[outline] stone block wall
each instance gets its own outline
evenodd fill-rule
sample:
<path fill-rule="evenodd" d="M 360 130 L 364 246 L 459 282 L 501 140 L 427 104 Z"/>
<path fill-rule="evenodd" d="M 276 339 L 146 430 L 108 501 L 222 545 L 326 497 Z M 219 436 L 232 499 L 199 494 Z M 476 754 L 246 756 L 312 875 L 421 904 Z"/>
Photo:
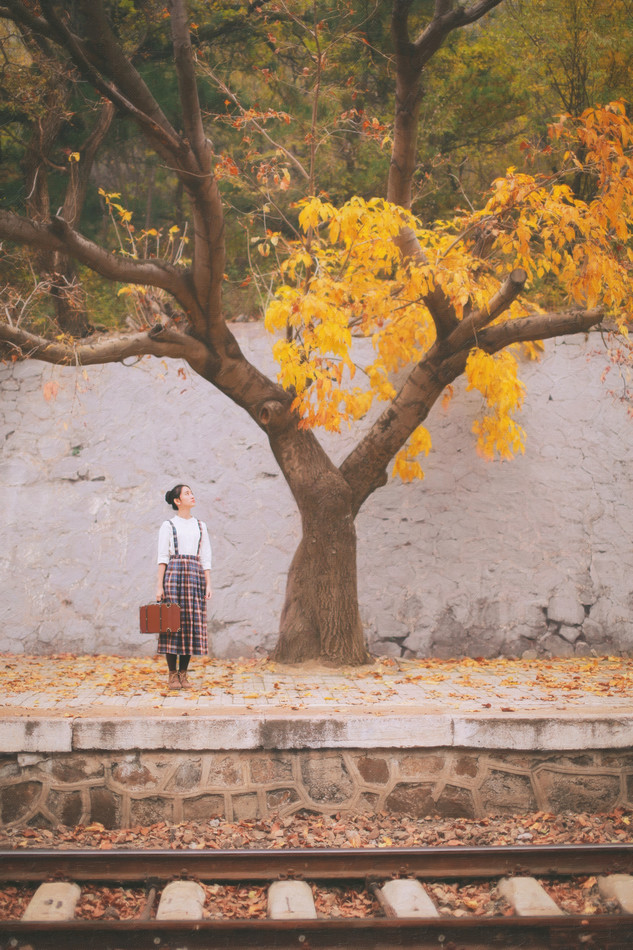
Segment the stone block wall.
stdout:
<path fill-rule="evenodd" d="M 325 814 L 389 813 L 422 817 L 431 816 L 478 818 L 495 815 L 524 814 L 540 810 L 556 814 L 566 812 L 608 812 L 618 806 L 633 808 L 633 753 L 621 751 L 532 753 L 439 748 L 428 750 L 295 750 L 285 751 L 80 753 L 54 754 L 17 754 L 0 757 L 0 826 L 5 827 L 28 824 L 38 828 L 99 822 L 107 828 L 125 828 L 157 822 L 206 821 L 216 819 L 235 821 L 290 814 L 303 810 Z"/>
<path fill-rule="evenodd" d="M 198 500 L 196 514 L 208 523 L 214 551 L 214 591 L 209 624 L 212 653 L 226 658 L 264 654 L 274 646 L 288 565 L 299 539 L 299 516 L 263 434 L 247 415 L 183 365 L 146 359 L 132 366 L 113 365 L 80 370 L 27 363 L 0 366 L 0 498 L 4 527 L 0 558 L 4 622 L 0 631 L 0 652 L 151 653 L 155 643 L 137 633 L 138 604 L 153 598 L 158 526 L 171 513 L 162 496 L 177 481 L 192 485 Z M 357 517 L 360 606 L 370 650 L 378 655 L 417 656 L 572 655 L 630 652 L 633 648 L 633 420 L 601 379 L 606 360 L 597 337 L 548 344 L 543 362 L 521 366 L 528 393 L 520 420 L 527 433 L 526 453 L 509 463 L 487 463 L 476 455 L 471 427 L 480 400 L 459 385 L 450 407 L 435 406 L 427 421 L 435 447 L 424 463 L 426 480 L 405 485 L 393 480 L 370 498 Z M 271 372 L 270 339 L 260 325 L 235 327 L 245 354 L 266 372 Z M 320 437 L 339 464 L 356 438 L 355 433 Z"/>

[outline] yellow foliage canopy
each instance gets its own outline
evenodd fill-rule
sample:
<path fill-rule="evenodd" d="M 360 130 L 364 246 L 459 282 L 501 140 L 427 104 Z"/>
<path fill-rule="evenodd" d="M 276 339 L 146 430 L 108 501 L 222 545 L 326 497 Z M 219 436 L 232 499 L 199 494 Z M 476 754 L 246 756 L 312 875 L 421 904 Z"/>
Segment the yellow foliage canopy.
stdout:
<path fill-rule="evenodd" d="M 599 304 L 609 310 L 622 333 L 626 333 L 631 297 L 633 198 L 633 130 L 622 103 L 616 102 L 573 119 L 565 115 L 550 131 L 552 148 L 560 148 L 559 171 L 550 175 L 531 175 L 512 168 L 494 182 L 485 208 L 425 227 L 409 212 L 382 199 L 352 198 L 339 209 L 319 196 L 302 201 L 299 221 L 305 239 L 286 245 L 279 286 L 264 319 L 270 332 L 284 334 L 274 347 L 281 385 L 295 393 L 294 405 L 305 427 L 321 426 L 333 432 L 365 415 L 376 401 L 394 399 L 393 373 L 421 360 L 435 341 L 435 326 L 424 301 L 438 285 L 451 302 L 459 321 L 467 309 L 484 309 L 510 270 L 521 266 L 528 274 L 527 292 L 545 289 L 564 304 L 591 308 Z M 524 432 L 513 418 L 523 402 L 524 388 L 517 375 L 517 359 L 507 350 L 493 355 L 474 347 L 466 366 L 467 387 L 482 394 L 484 415 L 473 424 L 480 452 L 487 457 L 509 458 L 524 448 Z M 430 435 L 420 426 L 395 458 L 394 473 L 406 480 L 424 475 L 417 458 L 430 450 Z M 499 323 L 534 314 L 540 307 L 525 294 L 491 323 Z M 413 230 L 424 253 L 419 260 L 404 259 L 395 241 L 405 228 Z M 362 367 L 363 381 L 360 386 L 351 353 L 353 336 L 370 340 L 373 354 Z M 579 199 L 571 188 L 577 174 L 589 175 L 591 198 Z M 493 238 L 492 248 L 484 259 L 476 255 L 476 239 L 484 227 Z M 534 341 L 528 355 L 536 355 L 539 341 Z"/>

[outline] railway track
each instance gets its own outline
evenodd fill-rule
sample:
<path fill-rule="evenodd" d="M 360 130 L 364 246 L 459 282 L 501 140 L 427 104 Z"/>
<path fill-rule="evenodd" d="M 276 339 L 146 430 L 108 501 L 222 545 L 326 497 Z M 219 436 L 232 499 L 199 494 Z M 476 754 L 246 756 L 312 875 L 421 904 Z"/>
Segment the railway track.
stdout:
<path fill-rule="evenodd" d="M 627 885 L 633 902 L 633 845 L 573 845 L 521 847 L 230 851 L 61 851 L 27 850 L 0 854 L 0 887 L 56 882 L 58 890 L 121 885 L 143 887 L 147 899 L 135 919 L 73 919 L 54 919 L 25 919 L 0 921 L 0 950 L 128 950 L 237 950 L 255 947 L 265 950 L 386 950 L 390 948 L 469 950 L 520 948 L 524 950 L 631 950 L 633 946 L 633 912 L 626 913 Z M 616 899 L 611 900 L 606 913 L 570 914 L 541 900 L 545 891 L 534 890 L 535 878 L 558 882 L 594 874 L 607 894 L 614 881 L 622 885 L 626 899 L 615 913 Z M 426 892 L 442 881 L 454 885 L 488 882 L 509 897 L 510 915 L 442 917 Z M 205 918 L 202 903 L 195 904 L 204 888 L 199 883 L 268 886 L 268 916 L 264 919 Z M 377 911 L 374 917 L 322 919 L 315 914 L 309 885 L 368 889 L 375 895 Z M 175 883 L 190 896 L 160 920 L 163 903 L 169 908 L 166 885 Z M 531 895 L 525 914 L 525 894 Z"/>

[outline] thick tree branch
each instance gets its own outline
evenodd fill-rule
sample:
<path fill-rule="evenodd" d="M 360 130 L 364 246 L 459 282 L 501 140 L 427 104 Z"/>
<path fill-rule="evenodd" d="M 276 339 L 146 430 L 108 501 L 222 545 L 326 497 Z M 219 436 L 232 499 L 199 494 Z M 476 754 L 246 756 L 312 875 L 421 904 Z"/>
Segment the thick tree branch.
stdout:
<path fill-rule="evenodd" d="M 434 322 L 438 340 L 443 340 L 451 334 L 459 324 L 455 308 L 440 286 L 435 286 L 431 292 L 425 295 L 423 299 Z M 400 233 L 396 242 L 404 258 L 420 264 L 428 264 L 428 259 L 414 231 L 406 226 Z"/>
<path fill-rule="evenodd" d="M 528 342 L 585 332 L 598 325 L 602 320 L 605 314 L 602 308 L 586 310 L 571 310 L 564 312 L 538 313 L 529 317 L 508 321 L 482 330 L 477 336 L 477 346 L 489 353 L 497 352 L 513 343 Z"/>
<path fill-rule="evenodd" d="M 393 0 L 391 20 L 391 32 L 398 65 L 402 67 L 404 59 L 410 57 L 413 51 L 413 45 L 409 33 L 409 26 L 408 19 L 413 0 Z"/>
<path fill-rule="evenodd" d="M 75 343 L 52 341 L 18 327 L 0 323 L 0 342 L 12 348 L 25 358 L 32 358 L 59 365 L 94 365 L 122 361 L 128 358 L 149 355 L 184 359 L 192 365 L 203 363 L 206 356 L 206 347 L 194 338 L 172 330 L 124 335 L 104 336 Z"/>
<path fill-rule="evenodd" d="M 503 0 L 479 0 L 470 7 L 464 7 L 451 0 L 437 0 L 433 17 L 415 41 L 411 40 L 409 33 L 409 14 L 413 0 L 393 0 L 391 24 L 391 30 L 396 62 L 396 102 L 394 128 L 394 136 L 388 185 L 388 200 L 407 208 L 411 207 L 411 193 L 412 179 L 416 164 L 416 152 L 420 103 L 423 93 L 421 80 L 424 67 L 453 30 L 470 24 L 480 19 Z"/>
<path fill-rule="evenodd" d="M 21 25 L 36 33 L 49 39 L 54 39 L 54 33 L 45 19 L 35 15 L 25 8 L 24 4 L 18 0 L 6 0 L 6 4 L 0 5 L 0 17 L 4 18 Z"/>
<path fill-rule="evenodd" d="M 113 37 L 99 0 L 91 0 L 87 8 L 83 5 L 87 25 L 91 32 L 89 38 L 93 49 L 100 51 L 106 50 L 110 57 L 108 79 L 104 79 L 102 66 L 97 62 L 88 45 L 72 32 L 54 10 L 49 0 L 41 0 L 49 29 L 44 35 L 51 35 L 61 48 L 67 52 L 76 68 L 100 94 L 109 99 L 123 112 L 135 120 L 164 158 L 171 159 L 178 153 L 180 142 L 178 135 L 169 123 L 140 77 Z M 132 90 L 133 98 L 121 92 L 124 82 Z M 12 8 L 18 9 L 22 5 L 10 0 Z"/>
<path fill-rule="evenodd" d="M 472 24 L 480 19 L 503 1 L 501 0 L 481 0 L 470 7 L 463 7 L 451 0 L 437 0 L 435 7 L 435 13 L 431 22 L 422 32 L 415 41 L 413 45 L 416 53 L 415 62 L 417 68 L 421 69 L 441 46 L 449 33 L 456 29 Z"/>
<path fill-rule="evenodd" d="M 446 340 L 442 348 L 446 352 L 456 351 L 467 345 L 471 345 L 478 342 L 478 332 L 489 324 L 508 308 L 521 292 L 527 279 L 527 273 L 521 268 L 516 268 L 509 276 L 485 308 L 474 312 L 461 321 Z"/>
<path fill-rule="evenodd" d="M 197 174 L 184 182 L 192 198 L 194 229 L 193 281 L 198 302 L 207 322 L 206 331 L 214 334 L 223 334 L 223 323 L 221 289 L 225 265 L 224 216 L 221 199 L 212 168 L 213 149 L 204 132 L 196 79 L 189 27 L 184 0 L 170 0 L 171 27 L 186 143 L 196 164 Z"/>
<path fill-rule="evenodd" d="M 465 338 L 462 346 L 446 355 L 446 346 L 436 344 L 419 364 L 415 366 L 389 408 L 384 411 L 364 437 L 343 462 L 340 469 L 353 491 L 353 509 L 355 514 L 370 494 L 386 482 L 388 465 L 417 427 L 424 421 L 443 389 L 463 373 L 473 341 Z M 507 321 L 499 325 L 484 327 L 477 336 L 476 345 L 490 353 L 495 353 L 513 343 L 533 341 L 577 333 L 586 332 L 601 321 L 604 312 L 599 309 L 587 310 L 574 310 L 558 313 L 536 314 L 527 318 Z"/>
<path fill-rule="evenodd" d="M 204 132 L 197 90 L 189 30 L 184 0 L 171 0 L 171 26 L 185 135 L 181 137 L 175 132 L 138 73 L 122 49 L 105 14 L 101 0 L 80 0 L 85 17 L 88 40 L 81 52 L 90 69 L 102 72 L 112 80 L 125 96 L 124 108 L 137 123 L 157 152 L 167 159 L 191 197 L 194 242 L 192 271 L 194 299 L 187 308 L 191 322 L 199 336 L 210 334 L 215 337 L 213 345 L 219 345 L 224 333 L 224 324 L 221 302 L 221 289 L 225 267 L 224 220 L 221 200 L 212 169 L 213 149 Z"/>
<path fill-rule="evenodd" d="M 301 463 L 292 467 L 291 459 L 304 461 L 307 451 L 320 456 L 332 472 L 338 471 L 325 454 L 311 431 L 297 431 L 297 416 L 291 410 L 292 398 L 278 385 L 269 379 L 244 358 L 235 339 L 228 329 L 221 353 L 194 337 L 171 327 L 156 326 L 145 333 L 100 335 L 77 342 L 53 341 L 9 323 L 0 323 L 0 352 L 17 354 L 21 358 L 31 358 L 58 365 L 97 365 L 150 355 L 184 360 L 201 376 L 214 385 L 248 413 L 269 436 L 273 451 L 286 471 L 291 490 L 296 493 L 301 482 L 309 478 L 309 472 Z M 294 454 L 295 438 L 302 445 L 302 453 Z"/>
<path fill-rule="evenodd" d="M 204 135 L 195 79 L 193 60 L 184 0 L 171 0 L 172 28 L 185 134 L 181 136 L 174 130 L 117 39 L 105 13 L 102 0 L 77 0 L 86 39 L 77 36 L 50 0 L 40 0 L 47 25 L 47 32 L 70 57 L 77 70 L 97 91 L 137 123 L 149 143 L 169 165 L 182 182 L 191 199 L 194 237 L 192 279 L 185 289 L 184 281 L 179 284 L 177 296 L 187 312 L 192 326 L 199 337 L 207 337 L 214 348 L 221 352 L 225 329 L 221 300 L 222 282 L 225 268 L 224 223 L 222 203 L 212 169 L 212 146 Z M 112 270 L 110 258 L 100 259 L 95 269 L 106 276 L 141 283 L 153 282 L 141 276 L 119 278 Z M 67 252 L 82 261 L 86 251 L 67 235 L 65 242 Z M 21 6 L 16 0 L 5 0 L 17 17 Z M 34 30 L 45 27 L 30 16 L 29 27 Z M 167 289 L 175 293 L 174 281 L 169 277 Z M 95 256 L 93 252 L 86 262 L 92 267 Z M 164 275 L 156 286 L 165 287 Z"/>
<path fill-rule="evenodd" d="M 184 131 L 196 157 L 201 171 L 211 172 L 210 152 L 203 128 L 190 35 L 185 6 L 182 0 L 169 0 L 171 31 L 182 112 Z"/>
<path fill-rule="evenodd" d="M 387 191 L 388 200 L 407 209 L 411 207 L 413 177 L 417 161 L 417 142 L 420 102 L 422 98 L 422 74 L 425 65 L 453 30 L 477 21 L 503 0 L 479 0 L 470 7 L 464 7 L 451 0 L 436 0 L 433 18 L 413 43 L 409 34 L 409 15 L 413 0 L 393 0 L 391 28 L 396 60 L 396 104 L 394 124 L 394 135 Z M 458 324 L 456 313 L 449 300 L 439 287 L 424 299 L 436 326 L 437 337 L 441 340 L 454 331 Z M 425 255 L 414 233 L 405 228 L 400 236 L 398 243 L 404 257 L 424 261 Z"/>
<path fill-rule="evenodd" d="M 440 371 L 440 364 L 434 347 L 423 360 L 414 367 L 391 404 L 379 417 L 366 434 L 340 466 L 340 470 L 350 485 L 353 493 L 353 508 L 355 515 L 369 495 L 387 481 L 387 468 L 396 453 L 405 443 L 417 426 L 423 422 L 441 392 L 456 377 L 446 378 Z"/>
<path fill-rule="evenodd" d="M 97 70 L 98 75 L 105 75 L 132 105 L 137 110 L 136 121 L 148 119 L 147 131 L 157 128 L 163 132 L 171 149 L 177 151 L 180 146 L 180 137 L 172 125 L 127 55 L 113 31 L 109 20 L 105 12 L 102 0 L 79 0 L 79 6 L 83 13 L 86 36 L 86 40 L 78 44 L 78 52 L 82 63 Z M 159 134 L 159 141 L 164 137 Z"/>
<path fill-rule="evenodd" d="M 0 210 L 0 238 L 38 249 L 63 253 L 86 265 L 106 278 L 119 282 L 155 286 L 170 292 L 186 310 L 195 304 L 191 297 L 184 274 L 171 265 L 157 260 L 135 260 L 112 254 L 74 230 L 61 218 L 57 217 L 46 223 L 36 223 L 9 212 Z"/>
<path fill-rule="evenodd" d="M 84 17 L 87 39 L 83 39 L 74 33 L 57 13 L 50 0 L 40 0 L 46 19 L 28 17 L 29 26 L 33 31 L 53 38 L 68 54 L 79 73 L 101 94 L 136 122 L 162 157 L 173 164 L 176 174 L 194 176 L 199 175 L 199 169 L 191 159 L 191 150 L 172 126 L 115 36 L 103 8 L 102 0 L 78 0 Z M 16 0 L 7 0 L 13 11 L 13 19 L 23 21 L 21 6 Z"/>
<path fill-rule="evenodd" d="M 474 23 L 483 17 L 495 7 L 499 5 L 504 0 L 480 0 L 471 6 L 463 8 L 463 17 L 462 21 L 459 25 L 466 25 Z"/>

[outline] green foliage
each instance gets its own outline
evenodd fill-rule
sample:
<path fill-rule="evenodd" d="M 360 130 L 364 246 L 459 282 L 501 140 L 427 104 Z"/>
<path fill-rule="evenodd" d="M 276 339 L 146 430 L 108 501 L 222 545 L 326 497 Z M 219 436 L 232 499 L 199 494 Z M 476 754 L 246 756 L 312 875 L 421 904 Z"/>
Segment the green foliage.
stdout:
<path fill-rule="evenodd" d="M 192 36 L 200 77 L 200 96 L 208 132 L 217 152 L 216 169 L 227 208 L 227 304 L 230 316 L 261 314 L 269 297 L 272 274 L 278 263 L 271 236 L 278 234 L 289 240 L 297 235 L 296 202 L 307 194 L 322 194 L 339 206 L 355 193 L 366 200 L 385 193 L 391 141 L 393 87 L 389 4 L 278 0 L 248 9 L 238 0 L 189 0 Z M 453 32 L 426 72 L 413 209 L 425 223 L 481 202 L 491 179 L 508 165 L 552 169 L 543 135 L 553 114 L 630 95 L 633 42 L 630 3 L 624 0 L 506 0 L 481 24 Z M 97 101 L 64 65 L 47 59 L 34 43 L 0 20 L 0 44 L 6 62 L 0 78 L 2 101 L 0 201 L 3 205 L 23 212 L 29 193 L 23 169 L 40 122 L 56 108 L 60 125 L 47 158 L 46 173 L 52 212 L 61 204 L 69 173 L 68 156 L 78 149 L 92 129 Z M 107 210 L 98 189 L 118 193 L 137 230 L 186 228 L 190 210 L 172 172 L 145 146 L 132 122 L 119 118 L 113 123 L 95 165 L 79 226 L 85 235 L 116 248 Z M 161 0 L 111 0 L 108 6 L 114 29 L 169 120 L 179 128 L 179 105 L 168 16 Z M 97 323 L 125 320 L 124 301 L 104 308 L 101 287 L 94 297 Z M 422 26 L 435 5 L 429 0 L 412 5 L 411 27 Z M 546 275 L 540 279 L 545 300 L 553 290 Z M 526 143 L 538 143 L 542 150 L 526 149 Z"/>
<path fill-rule="evenodd" d="M 633 99 L 633 7 L 626 0 L 506 0 L 486 18 L 486 22 L 453 34 L 434 58 L 427 80 L 419 141 L 420 164 L 415 209 L 428 221 L 463 204 L 477 204 L 493 176 L 508 165 L 524 165 L 527 142 L 547 147 L 547 126 L 558 113 L 580 114 L 585 108 L 618 99 Z M 551 169 L 546 152 L 535 159 L 533 151 L 529 159 Z"/>

